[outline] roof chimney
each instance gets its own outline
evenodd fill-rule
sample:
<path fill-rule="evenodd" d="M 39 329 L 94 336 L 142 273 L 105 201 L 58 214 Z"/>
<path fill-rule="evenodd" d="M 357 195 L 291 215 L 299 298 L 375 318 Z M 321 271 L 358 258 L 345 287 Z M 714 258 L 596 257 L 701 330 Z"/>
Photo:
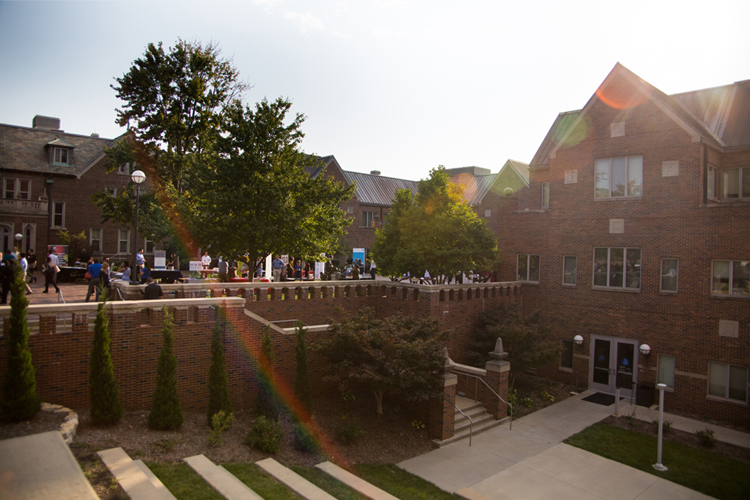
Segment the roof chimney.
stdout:
<path fill-rule="evenodd" d="M 59 118 L 36 115 L 33 119 L 32 127 L 36 129 L 55 130 L 60 130 L 60 120 Z"/>
<path fill-rule="evenodd" d="M 380 176 L 381 175 L 381 171 L 377 170 L 373 170 L 369 173 L 372 175 Z"/>
<path fill-rule="evenodd" d="M 100 137 L 98 133 L 92 133 L 91 136 L 93 138 L 98 138 Z"/>

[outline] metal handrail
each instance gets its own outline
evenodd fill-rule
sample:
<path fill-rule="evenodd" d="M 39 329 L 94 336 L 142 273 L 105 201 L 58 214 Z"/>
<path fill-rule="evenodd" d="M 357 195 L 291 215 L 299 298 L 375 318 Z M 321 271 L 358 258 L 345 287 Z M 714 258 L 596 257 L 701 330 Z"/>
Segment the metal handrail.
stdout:
<path fill-rule="evenodd" d="M 62 290 L 60 287 L 57 294 L 58 296 L 58 303 L 62 303 L 65 304 L 65 302 Z"/>
<path fill-rule="evenodd" d="M 472 442 L 473 428 L 473 419 L 464 413 L 458 406 L 459 405 L 454 405 L 459 412 L 465 417 L 469 419 L 470 423 L 470 434 L 469 444 L 471 447 Z"/>
<path fill-rule="evenodd" d="M 500 400 L 511 408 L 509 430 L 512 430 L 513 410 L 513 405 L 506 401 L 500 396 L 480 377 L 476 375 L 469 374 L 462 372 L 460 374 L 467 377 L 472 377 L 482 382 L 490 392 L 496 396 Z M 475 383 L 475 395 L 474 400 L 477 401 L 477 391 Z"/>

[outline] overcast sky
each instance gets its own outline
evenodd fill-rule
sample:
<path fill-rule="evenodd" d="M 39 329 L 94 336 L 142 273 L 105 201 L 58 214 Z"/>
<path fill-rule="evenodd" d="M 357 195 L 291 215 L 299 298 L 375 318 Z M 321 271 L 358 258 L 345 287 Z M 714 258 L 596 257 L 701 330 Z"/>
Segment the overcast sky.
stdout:
<path fill-rule="evenodd" d="M 306 115 L 304 149 L 308 154 L 335 155 L 344 169 L 361 172 L 380 170 L 383 175 L 416 180 L 427 176 L 432 167 L 480 166 L 497 172 L 508 158 L 529 162 L 558 113 L 582 108 L 618 61 L 656 87 L 669 94 L 729 84 L 750 78 L 750 3 L 746 1 L 618 1 L 324 0 L 166 1 L 0 2 L 0 123 L 30 126 L 35 114 L 59 117 L 66 132 L 114 138 L 124 131 L 113 122 L 119 102 L 110 86 L 153 41 L 171 47 L 179 39 L 217 43 L 252 87 L 243 97 L 246 103 L 286 96 L 294 102 L 293 111 Z"/>

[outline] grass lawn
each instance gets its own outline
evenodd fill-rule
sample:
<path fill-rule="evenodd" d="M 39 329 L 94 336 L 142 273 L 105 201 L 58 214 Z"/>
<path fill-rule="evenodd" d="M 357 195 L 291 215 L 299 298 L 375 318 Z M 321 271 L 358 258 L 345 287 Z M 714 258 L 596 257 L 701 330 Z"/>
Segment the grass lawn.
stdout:
<path fill-rule="evenodd" d="M 567 439 L 566 443 L 676 483 L 719 499 L 750 499 L 750 465 L 702 450 L 665 440 L 663 444 L 662 462 L 669 470 L 665 472 L 658 472 L 651 466 L 656 462 L 657 448 L 657 441 L 655 437 L 604 424 L 598 423 Z"/>
<path fill-rule="evenodd" d="M 358 476 L 372 484 L 402 500 L 456 500 L 458 497 L 444 491 L 433 484 L 409 473 L 394 465 L 370 464 L 359 464 L 354 466 Z"/>
<path fill-rule="evenodd" d="M 205 500 L 223 500 L 223 497 L 212 488 L 195 472 L 186 463 L 168 463 L 146 462 L 148 467 L 162 482 L 171 493 L 178 499 Z"/>
<path fill-rule="evenodd" d="M 338 500 L 367 500 L 367 498 L 351 488 L 342 483 L 323 471 L 314 467 L 308 467 L 292 466 L 291 469 L 298 474 L 317 486 L 330 494 Z"/>

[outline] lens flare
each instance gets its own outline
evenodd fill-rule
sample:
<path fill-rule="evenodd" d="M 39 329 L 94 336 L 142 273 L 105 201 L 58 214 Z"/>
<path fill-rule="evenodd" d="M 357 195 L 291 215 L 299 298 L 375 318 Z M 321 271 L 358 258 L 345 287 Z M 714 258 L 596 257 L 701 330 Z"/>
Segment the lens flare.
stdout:
<path fill-rule="evenodd" d="M 613 109 L 622 110 L 633 108 L 647 101 L 648 95 L 631 84 L 622 80 L 615 81 L 617 82 L 604 83 L 597 89 L 596 94 L 600 101 Z"/>

